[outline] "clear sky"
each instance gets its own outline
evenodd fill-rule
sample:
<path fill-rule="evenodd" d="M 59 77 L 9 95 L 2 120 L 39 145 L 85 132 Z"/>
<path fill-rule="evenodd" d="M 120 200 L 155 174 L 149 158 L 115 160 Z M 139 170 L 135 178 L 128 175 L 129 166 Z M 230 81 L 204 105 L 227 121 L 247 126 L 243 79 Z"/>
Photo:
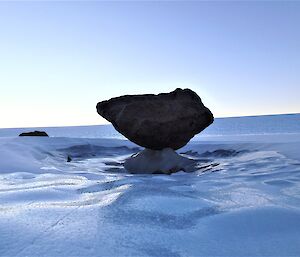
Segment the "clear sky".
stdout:
<path fill-rule="evenodd" d="M 199 94 L 203 101 L 217 117 L 300 112 L 300 2 L 292 1 L 246 1 L 169 2 L 145 2 L 49 1 L 0 1 L 0 127 L 55 126 L 101 124 L 105 122 L 95 111 L 96 102 L 125 94 L 168 92 L 178 87 L 193 89 Z"/>

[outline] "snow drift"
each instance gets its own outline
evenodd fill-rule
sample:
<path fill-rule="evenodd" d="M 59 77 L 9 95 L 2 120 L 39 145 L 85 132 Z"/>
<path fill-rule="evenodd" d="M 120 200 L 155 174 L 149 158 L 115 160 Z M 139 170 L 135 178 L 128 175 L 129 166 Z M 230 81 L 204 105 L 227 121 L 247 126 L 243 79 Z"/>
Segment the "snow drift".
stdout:
<path fill-rule="evenodd" d="M 124 169 L 123 164 L 126 158 L 142 150 L 126 140 L 106 139 L 66 138 L 0 138 L 0 256 L 212 256 L 297 256 L 300 251 L 300 135 L 292 135 L 288 138 L 276 135 L 276 139 L 266 136 L 257 137 L 229 138 L 216 137 L 210 141 L 192 142 L 178 152 L 196 162 L 197 170 L 191 173 L 180 172 L 169 175 L 160 175 L 130 174 Z M 72 160 L 67 162 L 68 155 Z"/>

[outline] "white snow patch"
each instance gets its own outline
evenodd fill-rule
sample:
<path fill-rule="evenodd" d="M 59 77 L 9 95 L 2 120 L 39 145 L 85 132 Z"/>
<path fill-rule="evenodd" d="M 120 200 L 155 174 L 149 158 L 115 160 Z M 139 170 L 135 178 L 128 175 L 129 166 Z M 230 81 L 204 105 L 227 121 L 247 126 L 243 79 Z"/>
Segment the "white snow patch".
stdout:
<path fill-rule="evenodd" d="M 300 180 L 300 142 L 297 137 L 284 141 L 278 134 L 276 143 L 267 136 L 258 140 L 227 140 L 192 142 L 178 152 L 197 162 L 197 171 L 188 173 L 182 171 L 169 175 L 129 174 L 122 165 L 126 159 L 139 151 L 134 144 L 123 140 L 72 138 L 0 138 L 0 256 L 125 256 L 297 256 L 300 251 L 300 200 L 299 196 Z M 168 169 L 170 160 L 174 163 L 173 152 L 159 164 Z M 149 163 L 152 170 L 157 168 L 155 163 Z M 72 162 L 67 162 L 67 155 L 72 156 Z M 146 166 L 142 159 L 140 167 Z"/>

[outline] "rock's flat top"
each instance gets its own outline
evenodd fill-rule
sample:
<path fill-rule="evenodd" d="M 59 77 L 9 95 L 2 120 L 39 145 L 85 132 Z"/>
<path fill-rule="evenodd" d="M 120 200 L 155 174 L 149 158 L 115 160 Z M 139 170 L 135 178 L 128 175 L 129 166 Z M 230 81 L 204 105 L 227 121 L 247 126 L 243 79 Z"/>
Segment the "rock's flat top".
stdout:
<path fill-rule="evenodd" d="M 126 95 L 110 99 L 110 100 L 99 102 L 97 105 L 97 112 L 103 117 L 112 123 L 116 130 L 118 131 L 131 141 L 143 147 L 155 150 L 160 150 L 166 148 L 171 148 L 175 150 L 180 148 L 187 144 L 192 137 L 200 132 L 210 125 L 214 119 L 212 114 L 209 109 L 204 106 L 200 98 L 196 93 L 189 89 L 177 89 L 169 93 L 164 93 L 156 95 L 152 94 L 138 95 Z"/>
<path fill-rule="evenodd" d="M 34 131 L 32 132 L 24 132 L 19 135 L 20 136 L 41 136 L 48 137 L 48 134 L 46 132 L 42 131 Z"/>

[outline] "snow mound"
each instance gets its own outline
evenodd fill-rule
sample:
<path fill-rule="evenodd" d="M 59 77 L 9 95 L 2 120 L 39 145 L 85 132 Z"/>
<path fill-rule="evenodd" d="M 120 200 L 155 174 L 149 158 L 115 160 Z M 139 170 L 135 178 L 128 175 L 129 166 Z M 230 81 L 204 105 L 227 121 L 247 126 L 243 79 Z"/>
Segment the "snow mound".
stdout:
<path fill-rule="evenodd" d="M 161 174 L 159 173 L 165 174 L 169 174 L 183 170 L 181 171 L 191 172 L 196 170 L 196 161 L 182 156 L 177 153 L 171 148 L 166 148 L 162 150 L 155 150 L 145 149 L 139 153 L 130 157 L 125 161 L 124 165 L 125 169 L 131 173 L 136 174 Z"/>

